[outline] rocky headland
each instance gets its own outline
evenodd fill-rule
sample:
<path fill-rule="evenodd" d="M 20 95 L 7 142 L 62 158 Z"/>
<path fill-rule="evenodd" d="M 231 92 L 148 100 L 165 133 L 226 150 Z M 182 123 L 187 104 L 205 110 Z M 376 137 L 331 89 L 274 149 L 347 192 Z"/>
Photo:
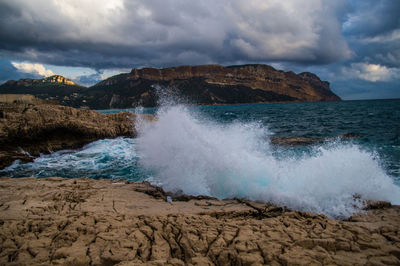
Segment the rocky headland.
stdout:
<path fill-rule="evenodd" d="M 66 106 L 77 107 L 81 107 L 86 105 L 84 99 L 78 99 L 81 92 L 88 88 L 79 85 L 68 79 L 62 76 L 58 75 L 54 75 L 41 79 L 29 79 L 29 78 L 17 80 L 10 80 L 0 86 L 0 94 L 29 94 L 34 96 L 43 100 L 52 101 Z"/>
<path fill-rule="evenodd" d="M 332 220 L 323 215 L 290 210 L 264 203 L 256 203 L 238 199 L 218 200 L 208 197 L 168 196 L 161 188 L 152 186 L 148 182 L 136 183 L 117 180 L 69 179 L 63 178 L 0 178 L 0 264 L 7 265 L 266 265 L 400 265 L 400 207 L 385 203 L 371 204 L 368 211 L 353 216 L 346 220 Z"/>
<path fill-rule="evenodd" d="M 35 80 L 29 79 L 22 79 L 18 81 L 9 81 L 0 86 L 0 93 L 32 94 L 42 99 L 55 100 L 63 105 L 75 107 L 87 107 L 91 109 L 130 108 L 139 106 L 152 107 L 157 106 L 160 95 L 174 95 L 181 100 L 194 104 L 233 104 L 256 103 L 293 102 L 340 101 L 339 97 L 332 92 L 328 81 L 323 81 L 313 73 L 305 72 L 297 74 L 291 71 L 287 72 L 275 69 L 267 65 L 256 64 L 252 65 L 225 66 L 217 65 L 183 66 L 160 69 L 152 68 L 132 69 L 130 73 L 123 73 L 109 78 L 87 88 L 79 85 L 61 76 L 57 75 L 42 79 Z"/>
<path fill-rule="evenodd" d="M 41 154 L 62 149 L 69 149 L 78 148 L 83 145 L 102 138 L 114 138 L 118 136 L 135 136 L 135 122 L 139 117 L 131 112 L 123 112 L 116 114 L 101 114 L 95 111 L 79 109 L 53 104 L 49 102 L 38 99 L 30 95 L 0 95 L 0 170 L 14 161 L 18 159 L 24 162 L 30 161 Z M 153 117 L 149 115 L 140 115 L 144 119 L 152 119 Z"/>
<path fill-rule="evenodd" d="M 117 108 L 140 105 L 148 107 L 155 106 L 160 94 L 168 93 L 195 104 L 230 104 L 253 103 L 288 102 L 299 101 L 303 102 L 316 101 L 337 101 L 341 99 L 330 90 L 328 82 L 322 81 L 314 74 L 306 72 L 298 74 L 276 70 L 272 67 L 267 65 L 247 65 L 226 67 L 218 65 L 203 65 L 201 66 L 185 66 L 161 69 L 152 68 L 134 69 L 129 73 L 115 76 L 105 80 L 90 88 L 88 92 L 97 99 L 102 95 L 99 103 L 110 108 Z"/>

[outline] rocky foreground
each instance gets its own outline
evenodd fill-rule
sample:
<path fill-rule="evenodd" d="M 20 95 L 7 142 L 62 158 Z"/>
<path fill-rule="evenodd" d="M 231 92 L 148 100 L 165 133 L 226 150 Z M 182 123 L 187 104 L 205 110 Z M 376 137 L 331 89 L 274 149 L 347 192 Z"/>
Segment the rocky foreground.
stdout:
<path fill-rule="evenodd" d="M 49 103 L 36 98 L 31 95 L 0 95 L 0 169 L 10 165 L 13 161 L 18 160 L 25 162 L 31 161 L 42 153 L 47 153 L 62 149 L 74 149 L 96 140 L 106 138 L 114 138 L 118 136 L 135 136 L 136 134 L 134 125 L 139 116 L 129 112 L 123 112 L 116 114 L 101 114 L 95 111 L 79 109 Z M 154 118 L 149 115 L 141 115 L 140 117 L 147 120 Z"/>
<path fill-rule="evenodd" d="M 325 265 L 329 264 L 350 265 L 400 265 L 400 207 L 386 204 L 376 204 L 374 209 L 344 221 L 332 220 L 323 215 L 288 210 L 268 204 L 255 203 L 242 200 L 217 200 L 205 197 L 194 198 L 183 195 L 168 197 L 161 189 L 145 183 L 130 183 L 125 181 L 49 178 L 45 179 L 25 178 L 16 179 L 0 178 L 0 265 L 143 265 L 258 265 L 262 264 L 279 265 Z"/>

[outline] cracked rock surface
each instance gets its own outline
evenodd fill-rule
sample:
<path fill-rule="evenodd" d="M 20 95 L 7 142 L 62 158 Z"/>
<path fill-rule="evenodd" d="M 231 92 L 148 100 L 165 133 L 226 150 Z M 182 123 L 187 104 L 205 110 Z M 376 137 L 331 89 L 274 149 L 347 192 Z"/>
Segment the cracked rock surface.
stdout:
<path fill-rule="evenodd" d="M 48 178 L 44 179 L 26 178 L 0 178 L 0 265 L 198 265 L 324 265 L 328 264 L 351 265 L 400 265 L 400 207 L 381 204 L 375 205 L 375 209 L 354 216 L 345 221 L 332 220 L 323 215 L 289 210 L 272 205 L 239 200 L 218 200 L 211 198 L 191 198 L 186 201 L 166 201 L 164 193 L 147 183 L 132 183 L 108 180 Z"/>

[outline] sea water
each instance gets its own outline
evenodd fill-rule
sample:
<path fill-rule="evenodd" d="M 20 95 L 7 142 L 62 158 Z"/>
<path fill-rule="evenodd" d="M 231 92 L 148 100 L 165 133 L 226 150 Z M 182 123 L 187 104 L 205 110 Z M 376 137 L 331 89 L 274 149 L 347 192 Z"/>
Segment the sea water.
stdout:
<path fill-rule="evenodd" d="M 136 124 L 139 135 L 138 139 L 123 138 L 99 140 L 77 150 L 60 151 L 39 157 L 32 163 L 22 164 L 18 162 L 0 172 L 1 176 L 19 177 L 24 176 L 44 177 L 48 176 L 110 178 L 120 178 L 137 181 L 146 179 L 171 191 L 181 190 L 192 195 L 207 195 L 223 198 L 241 197 L 253 200 L 266 201 L 296 209 L 326 214 L 331 217 L 347 217 L 361 208 L 362 199 L 390 201 L 394 204 L 400 204 L 400 100 L 377 100 L 373 101 L 354 101 L 310 103 L 206 106 L 169 105 L 156 109 L 137 109 L 132 111 L 158 114 L 158 121 L 151 123 L 140 123 Z M 270 144 L 270 137 L 300 137 L 321 140 L 308 145 L 288 146 Z M 352 134 L 358 138 L 340 138 L 347 133 Z M 104 110 L 103 113 L 119 112 L 117 110 Z"/>

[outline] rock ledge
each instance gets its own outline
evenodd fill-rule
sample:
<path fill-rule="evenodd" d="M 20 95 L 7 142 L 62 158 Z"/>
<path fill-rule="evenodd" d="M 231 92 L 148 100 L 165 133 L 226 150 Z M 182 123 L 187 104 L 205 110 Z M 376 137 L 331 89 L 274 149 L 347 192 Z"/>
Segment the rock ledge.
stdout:
<path fill-rule="evenodd" d="M 26 178 L 13 179 L 0 178 L 0 264 L 15 265 L 27 264 L 44 265 L 212 265 L 333 265 L 400 265 L 400 206 L 384 206 L 352 217 L 346 221 L 332 220 L 323 215 L 288 210 L 267 204 L 235 200 L 196 199 L 168 202 L 143 193 L 147 190 L 158 190 L 147 183 L 131 183 L 121 180 L 104 180 L 48 178 L 44 179 Z M 258 210 L 263 210 L 266 215 L 258 216 Z"/>

